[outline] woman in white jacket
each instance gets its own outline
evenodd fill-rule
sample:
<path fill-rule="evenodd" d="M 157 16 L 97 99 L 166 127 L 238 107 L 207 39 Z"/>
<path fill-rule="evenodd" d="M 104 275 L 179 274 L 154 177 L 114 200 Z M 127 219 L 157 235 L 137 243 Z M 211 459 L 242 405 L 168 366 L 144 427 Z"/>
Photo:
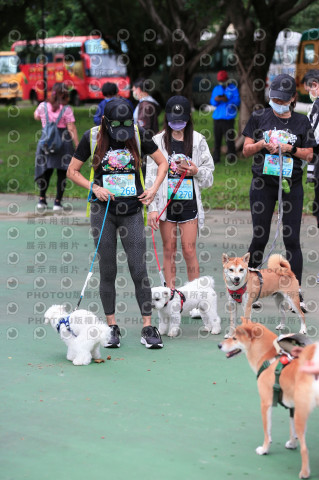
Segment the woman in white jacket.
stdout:
<path fill-rule="evenodd" d="M 152 138 L 168 161 L 169 167 L 168 172 L 148 209 L 148 225 L 155 230 L 160 228 L 163 244 L 163 270 L 167 286 L 175 288 L 176 269 L 175 260 L 177 245 L 177 225 L 180 233 L 183 257 L 186 263 L 188 280 L 193 280 L 199 277 L 199 265 L 196 252 L 196 243 L 197 233 L 204 225 L 204 211 L 201 199 L 201 189 L 212 186 L 213 180 L 214 163 L 204 136 L 193 130 L 193 125 L 191 117 L 191 109 L 189 101 L 184 96 L 174 96 L 169 99 L 165 107 L 164 130 Z M 148 156 L 145 186 L 153 183 L 157 170 L 157 164 Z M 186 175 L 175 196 L 168 207 L 162 215 L 158 224 L 157 219 L 169 200 L 172 192 L 184 171 Z"/>

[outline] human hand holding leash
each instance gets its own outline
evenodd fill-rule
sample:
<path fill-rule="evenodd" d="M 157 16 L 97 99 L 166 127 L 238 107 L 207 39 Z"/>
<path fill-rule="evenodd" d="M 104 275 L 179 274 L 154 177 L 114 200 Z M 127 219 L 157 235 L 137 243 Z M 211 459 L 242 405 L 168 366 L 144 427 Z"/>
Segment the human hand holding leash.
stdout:
<path fill-rule="evenodd" d="M 153 211 L 148 214 L 148 226 L 149 226 L 154 230 L 158 230 L 159 228 L 159 223 L 157 220 L 158 216 L 158 212 L 157 211 Z"/>
<path fill-rule="evenodd" d="M 114 202 L 115 196 L 115 195 L 105 188 L 98 185 L 94 184 L 92 190 L 98 200 L 103 201 L 107 201 L 109 197 L 109 195 Z"/>

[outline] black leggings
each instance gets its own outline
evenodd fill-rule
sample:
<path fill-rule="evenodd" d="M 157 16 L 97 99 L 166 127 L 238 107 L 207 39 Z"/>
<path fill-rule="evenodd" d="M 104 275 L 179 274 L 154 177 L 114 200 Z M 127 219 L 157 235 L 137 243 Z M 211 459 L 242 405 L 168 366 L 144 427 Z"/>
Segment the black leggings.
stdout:
<path fill-rule="evenodd" d="M 249 265 L 250 267 L 257 268 L 262 262 L 264 251 L 269 238 L 272 218 L 278 196 L 278 187 L 274 185 L 265 185 L 263 179 L 254 178 L 251 185 L 250 192 L 250 203 L 253 226 L 253 238 L 249 250 L 251 255 Z M 300 232 L 303 204 L 303 187 L 301 183 L 291 186 L 289 195 L 283 192 L 283 239 L 286 250 L 286 257 L 290 263 L 292 269 L 301 285 L 303 260 L 300 243 Z"/>
<path fill-rule="evenodd" d="M 135 292 L 137 300 L 142 316 L 150 316 L 152 312 L 151 288 L 146 267 L 146 240 L 142 211 L 132 215 L 114 215 L 108 212 L 98 250 L 100 271 L 100 295 L 104 311 L 106 315 L 111 315 L 115 313 L 115 301 L 116 297 L 115 284 L 117 272 L 117 230 L 126 254 L 130 273 L 135 286 Z M 91 203 L 91 225 L 95 244 L 96 246 L 100 234 L 101 228 L 105 213 L 107 202 Z"/>
<path fill-rule="evenodd" d="M 40 190 L 40 197 L 44 197 L 45 199 L 47 188 L 48 190 L 49 182 L 54 170 L 50 168 L 45 171 L 42 175 L 42 176 L 37 178 L 37 183 Z M 64 169 L 57 169 L 57 188 L 56 199 L 60 201 L 61 201 L 65 189 L 66 181 L 66 174 L 68 172 Z"/>

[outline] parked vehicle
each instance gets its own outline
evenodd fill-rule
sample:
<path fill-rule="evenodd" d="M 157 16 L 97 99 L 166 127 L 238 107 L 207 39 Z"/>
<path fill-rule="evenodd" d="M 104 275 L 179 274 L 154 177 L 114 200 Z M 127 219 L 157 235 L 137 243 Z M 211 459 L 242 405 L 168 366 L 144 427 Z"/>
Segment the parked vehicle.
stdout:
<path fill-rule="evenodd" d="M 303 86 L 302 80 L 307 71 L 311 69 L 319 69 L 319 28 L 313 28 L 303 32 L 301 38 L 298 53 L 296 67 L 296 82 L 299 100 L 305 102 L 309 102 L 309 95 L 305 90 Z"/>
<path fill-rule="evenodd" d="M 17 99 L 22 98 L 22 90 L 23 76 L 18 67 L 19 63 L 19 59 L 15 52 L 5 51 L 0 51 L 0 101 L 8 103 L 15 103 Z"/>
<path fill-rule="evenodd" d="M 127 74 L 127 66 L 126 55 L 116 53 L 109 43 L 97 36 L 76 36 L 72 37 L 58 36 L 42 40 L 20 41 L 13 43 L 12 50 L 18 54 L 21 63 L 20 67 L 26 78 L 23 90 L 23 99 L 28 99 L 34 103 L 44 100 L 45 91 L 50 91 L 54 83 L 63 81 L 69 86 L 71 103 L 78 106 L 82 100 L 100 100 L 104 98 L 101 89 L 104 82 L 113 82 L 117 84 L 121 96 L 128 98 L 130 94 L 130 80 Z"/>

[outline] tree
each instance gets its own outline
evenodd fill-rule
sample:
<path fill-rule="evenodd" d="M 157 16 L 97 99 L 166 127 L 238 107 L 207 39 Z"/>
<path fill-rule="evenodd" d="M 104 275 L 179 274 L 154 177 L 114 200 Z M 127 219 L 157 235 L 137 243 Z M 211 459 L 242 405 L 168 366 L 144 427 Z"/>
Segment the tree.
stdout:
<path fill-rule="evenodd" d="M 295 15 L 317 0 L 252 0 L 248 2 L 241 0 L 224 0 L 223 4 L 224 12 L 234 26 L 237 37 L 235 44 L 235 53 L 237 57 L 237 66 L 239 78 L 241 101 L 239 131 L 242 131 L 252 111 L 265 104 L 264 91 L 266 77 L 273 54 L 277 37 L 280 31 L 288 27 L 291 20 Z"/>

